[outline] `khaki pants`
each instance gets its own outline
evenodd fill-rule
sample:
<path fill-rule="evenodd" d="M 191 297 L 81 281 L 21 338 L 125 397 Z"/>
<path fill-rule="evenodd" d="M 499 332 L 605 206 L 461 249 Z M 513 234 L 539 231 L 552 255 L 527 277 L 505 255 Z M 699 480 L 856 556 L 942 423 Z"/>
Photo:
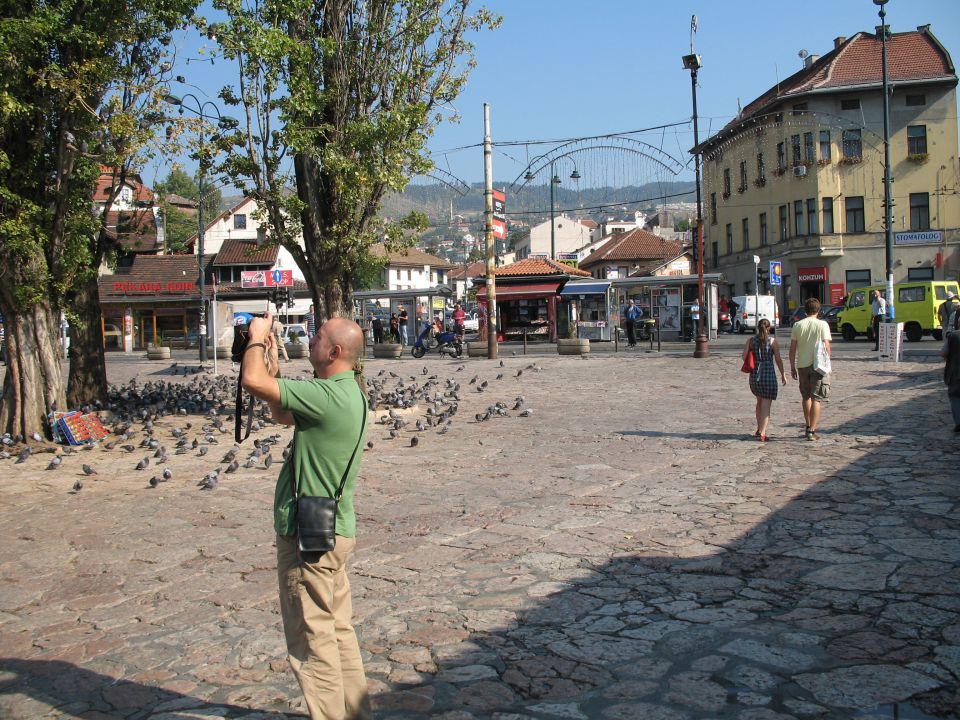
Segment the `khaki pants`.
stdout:
<path fill-rule="evenodd" d="M 285 347 L 283 336 L 276 336 L 278 353 L 278 360 L 281 356 L 285 360 L 289 362 L 289 357 Z"/>
<path fill-rule="evenodd" d="M 295 537 L 277 536 L 278 575 L 281 611 L 290 664 L 300 685 L 312 720 L 366 720 L 372 717 L 358 642 L 352 624 L 352 606 L 351 591 L 345 568 L 346 562 L 355 545 L 355 539 L 337 536 L 336 550 L 319 556 L 314 562 L 300 563 Z"/>

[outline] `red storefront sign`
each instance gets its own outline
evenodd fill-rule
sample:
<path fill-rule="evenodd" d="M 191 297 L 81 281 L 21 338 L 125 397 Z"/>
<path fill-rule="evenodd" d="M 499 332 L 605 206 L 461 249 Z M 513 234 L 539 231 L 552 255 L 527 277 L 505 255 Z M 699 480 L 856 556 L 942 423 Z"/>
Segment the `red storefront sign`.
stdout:
<path fill-rule="evenodd" d="M 797 279 L 798 283 L 826 282 L 828 277 L 827 267 L 809 267 L 807 268 L 798 268 L 797 273 Z"/>
<path fill-rule="evenodd" d="M 845 284 L 829 284 L 829 303 L 832 305 L 840 305 L 845 295 Z"/>
<path fill-rule="evenodd" d="M 113 292 L 128 294 L 155 294 L 159 293 L 178 294 L 192 294 L 198 291 L 194 282 L 178 281 L 169 281 L 164 283 L 158 282 L 114 282 L 113 287 Z"/>
<path fill-rule="evenodd" d="M 506 239 L 507 235 L 505 209 L 505 195 L 502 191 L 493 190 L 493 233 L 496 238 L 502 239 Z"/>

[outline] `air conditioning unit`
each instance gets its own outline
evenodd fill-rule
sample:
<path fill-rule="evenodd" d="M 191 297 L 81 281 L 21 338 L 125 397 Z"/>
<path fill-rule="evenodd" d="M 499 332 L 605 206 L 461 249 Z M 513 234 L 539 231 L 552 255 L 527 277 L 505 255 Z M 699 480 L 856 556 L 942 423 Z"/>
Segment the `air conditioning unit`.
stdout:
<path fill-rule="evenodd" d="M 795 177 L 805 177 L 807 173 L 807 167 L 802 165 L 798 165 L 793 167 L 793 173 Z"/>

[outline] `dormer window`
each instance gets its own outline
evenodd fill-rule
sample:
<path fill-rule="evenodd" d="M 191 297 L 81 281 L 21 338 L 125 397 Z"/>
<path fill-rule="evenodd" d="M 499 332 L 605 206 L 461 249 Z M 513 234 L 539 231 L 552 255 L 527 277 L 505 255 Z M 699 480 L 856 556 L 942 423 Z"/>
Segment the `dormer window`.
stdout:
<path fill-rule="evenodd" d="M 129 187 L 125 186 L 120 189 L 119 197 L 120 201 L 126 203 L 131 203 L 133 199 L 133 190 Z"/>

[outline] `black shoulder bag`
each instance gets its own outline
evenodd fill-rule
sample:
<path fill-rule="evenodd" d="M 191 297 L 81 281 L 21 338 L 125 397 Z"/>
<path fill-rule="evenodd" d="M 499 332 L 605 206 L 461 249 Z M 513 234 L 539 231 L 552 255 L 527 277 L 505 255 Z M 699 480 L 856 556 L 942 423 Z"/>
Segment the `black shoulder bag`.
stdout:
<path fill-rule="evenodd" d="M 313 553 L 322 554 L 334 550 L 336 542 L 336 519 L 338 504 L 341 499 L 347 477 L 361 442 L 366 424 L 367 407 L 365 398 L 361 397 L 363 408 L 361 428 L 356 446 L 346 467 L 338 488 L 334 497 L 299 496 L 299 480 L 295 464 L 291 468 L 291 483 L 292 495 L 296 512 L 296 522 L 299 552 L 304 553 Z M 291 462 L 295 461 L 291 452 Z"/>

